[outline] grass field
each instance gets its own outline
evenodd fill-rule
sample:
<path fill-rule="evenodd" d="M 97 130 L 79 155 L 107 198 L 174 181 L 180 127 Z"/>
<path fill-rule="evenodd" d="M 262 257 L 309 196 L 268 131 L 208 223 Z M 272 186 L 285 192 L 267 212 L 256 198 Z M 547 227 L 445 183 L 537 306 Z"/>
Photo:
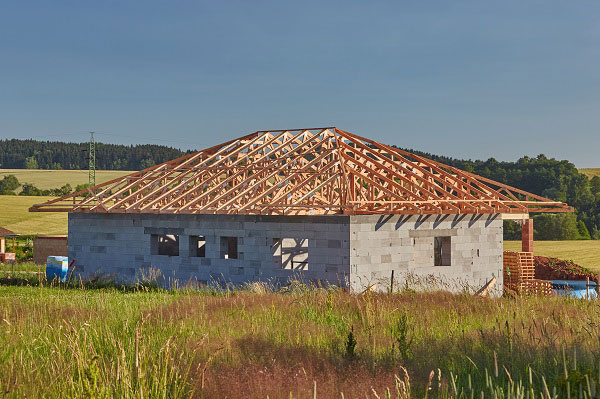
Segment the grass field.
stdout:
<path fill-rule="evenodd" d="M 69 289 L 29 287 L 0 287 L 0 391 L 5 397 L 86 398 L 268 398 L 494 398 L 567 398 L 566 390 L 570 388 L 573 398 L 593 398 L 600 386 L 600 314 L 597 302 L 557 298 L 491 299 L 441 293 L 417 293 L 352 295 L 341 291 L 308 290 L 300 286 L 285 293 L 272 293 L 255 286 L 253 291 L 220 291 L 181 292 L 147 291 L 128 292 L 109 289 Z"/>
<path fill-rule="evenodd" d="M 44 234 L 48 235 L 59 234 L 67 234 L 67 213 L 39 213 L 41 212 L 33 213 L 28 212 L 29 207 L 37 203 L 41 203 L 55 197 L 47 197 L 37 196 L 33 197 L 25 196 L 12 196 L 0 195 L 0 226 L 4 227 L 18 234 Z"/>
<path fill-rule="evenodd" d="M 88 170 L 41 170 L 19 169 L 0 169 L 0 180 L 6 175 L 15 175 L 21 184 L 26 183 L 34 184 L 38 189 L 49 189 L 58 188 L 68 183 L 74 188 L 80 184 L 88 183 Z M 128 171 L 109 171 L 101 170 L 96 172 L 96 182 L 98 184 L 132 173 Z"/>
<path fill-rule="evenodd" d="M 579 240 L 575 241 L 534 241 L 534 254 L 542 256 L 553 257 L 566 260 L 571 260 L 596 272 L 600 272 L 600 240 Z M 504 250 L 521 251 L 521 241 L 505 241 L 504 246 Z"/>
<path fill-rule="evenodd" d="M 579 169 L 580 173 L 586 174 L 589 178 L 591 178 L 595 176 L 600 176 L 600 168 L 585 168 L 583 169 Z"/>

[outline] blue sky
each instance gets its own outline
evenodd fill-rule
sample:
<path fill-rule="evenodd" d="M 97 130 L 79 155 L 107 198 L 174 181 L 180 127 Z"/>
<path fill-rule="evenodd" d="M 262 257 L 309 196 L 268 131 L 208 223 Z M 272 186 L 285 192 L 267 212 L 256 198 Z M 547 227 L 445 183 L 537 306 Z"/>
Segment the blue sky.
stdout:
<path fill-rule="evenodd" d="M 56 1 L 3 1 L 0 5 L 0 138 L 28 138 L 85 141 L 89 130 L 112 135 L 98 135 L 99 140 L 108 142 L 169 144 L 181 148 L 203 148 L 256 130 L 324 126 L 335 126 L 382 142 L 460 158 L 514 160 L 523 155 L 545 155 L 573 161 L 578 167 L 600 167 L 600 1 L 339 1 L 270 1 L 212 2 L 194 1 Z"/>

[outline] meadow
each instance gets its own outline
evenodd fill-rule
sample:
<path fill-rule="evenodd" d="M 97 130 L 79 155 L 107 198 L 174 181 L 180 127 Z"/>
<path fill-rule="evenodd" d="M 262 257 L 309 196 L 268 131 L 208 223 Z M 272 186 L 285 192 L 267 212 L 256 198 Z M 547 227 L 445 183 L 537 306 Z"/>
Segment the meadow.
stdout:
<path fill-rule="evenodd" d="M 579 170 L 580 172 L 586 175 L 590 178 L 594 177 L 595 176 L 600 176 L 600 168 L 584 168 Z"/>
<path fill-rule="evenodd" d="M 394 294 L 358 294 L 294 285 L 274 294 L 267 286 L 255 284 L 243 290 L 164 291 L 143 285 L 134 290 L 47 287 L 0 287 L 0 390 L 5 397 L 84 398 L 239 398 L 541 398 L 594 398 L 600 388 L 600 302 L 557 298 L 483 298 L 438 292 L 418 293 L 408 290 Z"/>
<path fill-rule="evenodd" d="M 32 205 L 47 201 L 56 197 L 30 196 L 20 196 L 0 195 L 0 226 L 8 229 L 18 234 L 33 235 L 33 234 L 50 235 L 56 235 L 67 234 L 67 213 L 57 213 L 51 212 L 39 213 L 41 212 L 33 213 L 27 211 Z"/>
<path fill-rule="evenodd" d="M 26 183 L 34 184 L 38 189 L 51 189 L 58 188 L 68 183 L 74 188 L 78 185 L 88 183 L 88 170 L 50 170 L 28 169 L 0 169 L 0 180 L 6 175 L 15 175 L 21 184 Z M 96 182 L 98 184 L 132 173 L 131 171 L 110 170 L 98 170 L 96 173 Z M 21 191 L 18 188 L 17 192 Z"/>
<path fill-rule="evenodd" d="M 578 264 L 596 272 L 600 273 L 600 240 L 576 240 L 572 241 L 534 241 L 534 254 L 542 256 L 553 257 L 566 260 L 572 260 Z M 521 251 L 521 241 L 504 241 L 504 249 L 512 251 Z"/>

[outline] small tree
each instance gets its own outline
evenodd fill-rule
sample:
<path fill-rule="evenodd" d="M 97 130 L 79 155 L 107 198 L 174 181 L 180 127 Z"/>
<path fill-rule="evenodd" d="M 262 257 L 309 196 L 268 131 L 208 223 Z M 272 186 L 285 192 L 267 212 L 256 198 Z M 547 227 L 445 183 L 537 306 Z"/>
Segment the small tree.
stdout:
<path fill-rule="evenodd" d="M 579 220 L 577 223 L 577 228 L 580 238 L 580 239 L 584 239 L 587 240 L 591 239 L 591 236 L 585 224 L 582 220 Z"/>
<path fill-rule="evenodd" d="M 597 198 L 600 197 L 600 176 L 595 176 L 591 179 L 590 183 L 590 187 L 592 194 L 594 194 Z"/>
<path fill-rule="evenodd" d="M 36 159 L 32 156 L 25 158 L 25 168 L 28 169 L 39 169 L 38 163 Z"/>
<path fill-rule="evenodd" d="M 1 180 L 0 181 L 0 192 L 5 192 L 3 191 L 11 192 L 15 190 L 19 187 L 22 186 L 16 177 L 17 176 L 11 175 L 7 175 Z"/>
<path fill-rule="evenodd" d="M 42 195 L 42 191 L 39 189 L 34 185 L 30 183 L 24 183 L 22 187 L 22 192 L 18 195 L 27 196 L 38 196 Z"/>

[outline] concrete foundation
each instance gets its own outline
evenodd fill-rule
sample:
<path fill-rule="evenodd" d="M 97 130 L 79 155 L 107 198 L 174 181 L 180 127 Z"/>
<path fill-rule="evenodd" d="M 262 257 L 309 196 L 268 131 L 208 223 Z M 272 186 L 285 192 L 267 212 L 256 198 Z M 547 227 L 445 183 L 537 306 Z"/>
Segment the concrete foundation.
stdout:
<path fill-rule="evenodd" d="M 442 215 L 420 216 L 381 215 L 373 216 L 294 216 L 106 214 L 69 213 L 69 257 L 75 260 L 74 273 L 85 279 L 103 275 L 127 282 L 134 282 L 159 271 L 159 281 L 166 286 L 184 285 L 190 283 L 230 282 L 236 284 L 253 281 L 264 281 L 276 284 L 285 284 L 291 279 L 345 286 L 357 291 L 375 284 L 378 289 L 388 289 L 391 275 L 394 270 L 395 288 L 420 285 L 424 288 L 440 288 L 457 291 L 470 287 L 479 287 L 495 275 L 498 287 L 502 288 L 502 221 L 499 215 Z M 161 247 L 165 241 L 170 247 Z M 177 254 L 171 256 L 158 253 Z"/>

